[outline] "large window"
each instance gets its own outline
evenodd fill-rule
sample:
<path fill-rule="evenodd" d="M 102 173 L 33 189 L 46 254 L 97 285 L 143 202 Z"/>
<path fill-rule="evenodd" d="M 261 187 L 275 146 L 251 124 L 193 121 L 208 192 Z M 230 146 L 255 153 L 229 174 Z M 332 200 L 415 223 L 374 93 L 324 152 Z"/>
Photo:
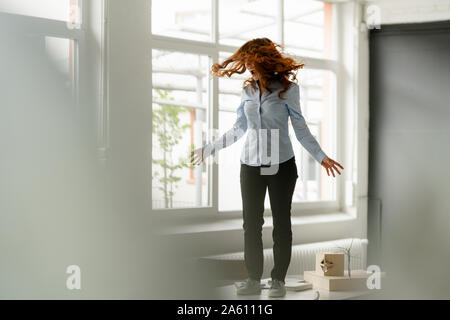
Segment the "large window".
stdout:
<path fill-rule="evenodd" d="M 239 105 L 243 81 L 251 76 L 248 72 L 228 78 L 211 79 L 210 68 L 213 62 L 222 61 L 248 40 L 259 37 L 267 37 L 285 46 L 285 54 L 306 63 L 306 67 L 298 72 L 302 110 L 310 130 L 329 157 L 334 157 L 338 149 L 336 137 L 337 123 L 337 63 L 334 59 L 335 55 L 334 36 L 335 32 L 333 4 L 312 0 L 299 1 L 291 0 L 227 0 L 197 1 L 195 6 L 187 5 L 185 1 L 152 0 L 151 18 L 153 126 L 152 149 L 152 199 L 153 209 L 172 209 L 193 208 L 210 212 L 238 212 L 242 209 L 239 179 L 240 162 L 239 158 L 246 136 L 242 137 L 238 142 L 219 152 L 217 160 L 192 169 L 186 162 L 190 148 L 203 145 L 231 128 L 236 118 L 236 110 Z M 289 122 L 292 143 L 297 160 L 299 177 L 294 195 L 294 211 L 303 207 L 337 207 L 339 189 L 336 182 L 327 177 L 326 173 L 296 139 L 292 126 Z M 265 208 L 270 209 L 270 197 L 266 196 Z"/>

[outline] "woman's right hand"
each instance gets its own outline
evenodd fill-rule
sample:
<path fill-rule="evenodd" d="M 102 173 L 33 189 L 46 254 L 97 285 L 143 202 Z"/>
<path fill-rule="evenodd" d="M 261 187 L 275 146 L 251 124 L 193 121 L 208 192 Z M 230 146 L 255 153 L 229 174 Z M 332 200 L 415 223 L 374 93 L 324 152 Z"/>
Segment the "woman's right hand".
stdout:
<path fill-rule="evenodd" d="M 191 152 L 190 157 L 191 164 L 195 165 L 199 165 L 204 161 L 204 157 L 202 148 L 197 148 Z"/>

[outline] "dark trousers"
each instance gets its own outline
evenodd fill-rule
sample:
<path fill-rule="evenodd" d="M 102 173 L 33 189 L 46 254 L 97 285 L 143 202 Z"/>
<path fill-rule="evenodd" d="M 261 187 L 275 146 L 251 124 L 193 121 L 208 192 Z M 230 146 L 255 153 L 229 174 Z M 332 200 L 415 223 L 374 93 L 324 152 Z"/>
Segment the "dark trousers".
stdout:
<path fill-rule="evenodd" d="M 256 280 L 260 280 L 262 276 L 264 259 L 263 252 L 262 234 L 264 204 L 266 189 L 268 189 L 273 220 L 273 246 L 274 266 L 271 272 L 271 278 L 284 281 L 291 258 L 292 241 L 291 218 L 291 206 L 293 193 L 298 175 L 294 156 L 292 158 L 279 164 L 277 174 L 269 175 L 261 174 L 261 167 L 247 165 L 241 162 L 240 179 L 243 208 L 244 250 L 244 258 L 249 277 Z"/>

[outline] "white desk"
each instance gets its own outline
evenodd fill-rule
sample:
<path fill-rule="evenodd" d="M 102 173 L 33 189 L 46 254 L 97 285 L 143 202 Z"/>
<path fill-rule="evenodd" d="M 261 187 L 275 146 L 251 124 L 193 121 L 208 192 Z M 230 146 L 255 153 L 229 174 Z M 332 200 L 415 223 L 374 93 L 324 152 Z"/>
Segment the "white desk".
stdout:
<path fill-rule="evenodd" d="M 337 300 L 356 299 L 359 297 L 370 294 L 371 290 L 355 291 L 329 291 L 317 289 L 310 289 L 302 291 L 293 291 L 287 290 L 286 295 L 280 298 L 274 298 L 268 297 L 268 289 L 262 289 L 261 294 L 259 295 L 236 295 L 236 288 L 234 284 L 230 285 L 215 288 L 215 294 L 217 295 L 217 299 L 230 300 L 301 300 L 314 300 L 317 291 L 320 293 L 319 300 Z M 290 276 L 285 278 L 286 282 L 291 279 L 294 280 L 303 279 L 299 276 Z M 261 283 L 267 283 L 268 279 L 261 279 Z"/>

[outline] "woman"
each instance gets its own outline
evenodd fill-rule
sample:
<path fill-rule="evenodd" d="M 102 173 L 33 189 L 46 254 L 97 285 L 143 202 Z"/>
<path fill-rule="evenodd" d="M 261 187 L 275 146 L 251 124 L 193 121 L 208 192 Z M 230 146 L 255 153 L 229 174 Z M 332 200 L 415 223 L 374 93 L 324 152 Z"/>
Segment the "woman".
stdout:
<path fill-rule="evenodd" d="M 237 294 L 259 294 L 261 290 L 260 282 L 263 271 L 263 255 L 262 232 L 265 193 L 268 188 L 273 221 L 273 242 L 274 266 L 271 272 L 271 287 L 269 291 L 269 297 L 280 297 L 286 294 L 284 282 L 291 257 L 292 238 L 291 223 L 291 206 L 293 193 L 298 175 L 293 151 L 288 132 L 288 117 L 290 119 L 297 138 L 304 148 L 326 169 L 328 176 L 331 171 L 334 178 L 334 170 L 341 174 L 337 167 L 343 168 L 340 164 L 326 156 L 308 128 L 300 109 L 299 86 L 287 78 L 297 79 L 294 71 L 303 67 L 303 64 L 297 64 L 294 59 L 282 55 L 277 49 L 279 45 L 266 38 L 258 38 L 247 42 L 221 64 L 215 63 L 212 67 L 213 76 L 230 76 L 234 73 L 242 74 L 248 69 L 253 78 L 245 80 L 241 98 L 241 103 L 237 110 L 237 119 L 232 128 L 215 141 L 195 150 L 191 154 L 191 162 L 196 165 L 200 164 L 206 157 L 235 142 L 248 131 L 247 137 L 241 156 L 240 184 L 243 204 L 244 254 L 248 277 L 237 289 Z M 234 63 L 229 69 L 225 69 L 230 63 Z"/>

